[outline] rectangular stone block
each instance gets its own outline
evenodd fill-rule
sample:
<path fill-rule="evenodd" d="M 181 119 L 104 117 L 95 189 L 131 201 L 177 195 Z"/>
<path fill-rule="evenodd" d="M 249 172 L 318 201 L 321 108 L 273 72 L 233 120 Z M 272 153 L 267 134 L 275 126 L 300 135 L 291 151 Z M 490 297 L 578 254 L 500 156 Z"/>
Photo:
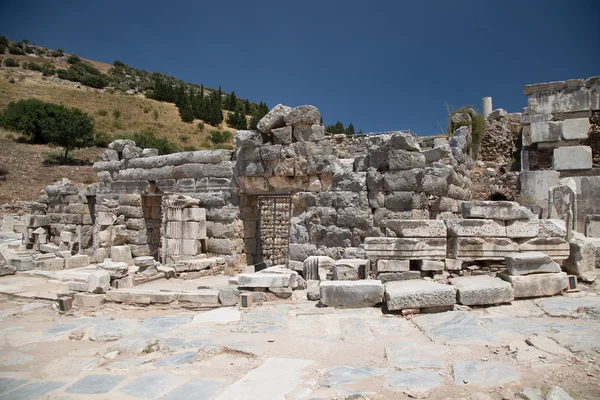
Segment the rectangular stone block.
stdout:
<path fill-rule="evenodd" d="M 506 255 L 519 251 L 519 245 L 511 239 L 505 238 L 490 238 L 468 237 L 451 237 L 448 241 L 448 258 L 463 260 L 504 260 Z"/>
<path fill-rule="evenodd" d="M 515 296 L 515 298 L 525 298 L 547 296 L 551 296 L 559 293 L 566 289 L 568 285 L 568 281 L 567 274 L 563 272 L 558 273 L 538 274 L 534 274 L 522 276 L 514 276 L 510 275 L 506 272 L 502 272 L 497 274 L 498 277 L 512 284 Z"/>
<path fill-rule="evenodd" d="M 557 171 L 572 170 L 583 170 L 592 168 L 592 151 L 590 146 L 567 146 L 554 149 L 553 154 L 553 169 Z"/>
<path fill-rule="evenodd" d="M 76 293 L 74 299 L 75 305 L 79 307 L 97 307 L 104 303 L 104 296 L 105 295 L 101 294 Z"/>
<path fill-rule="evenodd" d="M 571 274 L 575 275 L 580 279 L 587 282 L 593 282 L 596 278 L 596 271 L 595 267 L 596 263 L 596 245 L 597 241 L 593 239 L 584 238 L 580 239 L 575 239 L 570 242 L 570 255 L 565 264 L 565 270 Z"/>
<path fill-rule="evenodd" d="M 403 281 L 408 280 L 421 279 L 421 271 L 404 271 L 402 272 L 386 272 L 377 274 L 377 279 L 384 283 L 395 281 Z"/>
<path fill-rule="evenodd" d="M 50 216 L 46 215 L 29 215 L 27 218 L 27 226 L 31 228 L 35 228 L 39 227 L 48 226 L 51 224 Z"/>
<path fill-rule="evenodd" d="M 349 281 L 350 280 L 359 280 L 358 269 L 352 267 L 347 265 L 334 265 L 332 271 L 332 277 L 334 281 L 343 280 Z"/>
<path fill-rule="evenodd" d="M 457 288 L 457 299 L 460 304 L 471 306 L 476 305 L 490 305 L 506 303 L 514 300 L 514 292 L 510 283 L 498 278 L 485 275 L 479 276 L 470 276 L 458 277 L 451 280 L 451 284 Z"/>
<path fill-rule="evenodd" d="M 511 220 L 525 220 L 532 219 L 533 215 L 530 210 L 522 206 L 515 202 L 503 201 L 471 201 L 462 203 L 462 217 L 468 219 L 491 219 L 508 221 Z"/>
<path fill-rule="evenodd" d="M 56 253 L 59 251 L 59 247 L 52 243 L 48 243 L 46 244 L 41 244 L 39 248 L 40 252 L 45 253 Z"/>
<path fill-rule="evenodd" d="M 239 275 L 238 278 L 239 286 L 245 288 L 267 288 L 272 287 L 276 288 L 289 287 L 290 283 L 290 275 L 285 274 L 271 273 L 264 273 L 258 272 L 256 273 L 244 273 Z"/>
<path fill-rule="evenodd" d="M 407 281 L 401 281 L 389 282 L 385 284 L 385 299 L 388 310 L 393 311 L 397 311 L 405 309 L 410 309 L 432 307 L 451 306 L 456 303 L 456 288 L 450 285 L 441 284 L 429 281 L 419 280 L 411 280 Z"/>
<path fill-rule="evenodd" d="M 488 219 L 461 219 L 459 220 L 447 220 L 446 225 L 448 229 L 448 236 L 473 237 L 506 237 L 507 235 L 506 228 L 504 222 Z"/>
<path fill-rule="evenodd" d="M 82 267 L 88 266 L 90 264 L 90 260 L 89 256 L 85 255 L 74 255 L 72 256 L 64 259 L 65 265 L 65 269 L 77 268 Z"/>
<path fill-rule="evenodd" d="M 365 279 L 370 273 L 371 268 L 371 264 L 370 260 L 366 259 L 341 259 L 335 261 L 335 265 L 352 267 L 356 270 L 359 279 Z"/>
<path fill-rule="evenodd" d="M 359 280 L 355 281 L 322 281 L 319 287 L 321 304 L 329 307 L 352 308 L 372 307 L 382 302 L 382 298 L 384 290 L 383 284 L 378 280 Z"/>
<path fill-rule="evenodd" d="M 535 237 L 539 234 L 540 226 L 540 220 L 532 220 L 524 220 L 506 221 L 506 236 L 510 238 L 531 238 Z"/>
<path fill-rule="evenodd" d="M 447 258 L 446 260 L 445 258 L 445 269 L 451 271 L 457 271 L 462 270 L 462 263 L 464 263 L 460 260 L 452 259 Z"/>
<path fill-rule="evenodd" d="M 379 259 L 381 260 L 377 260 L 377 272 L 395 272 L 410 271 L 410 260 L 385 260 Z"/>
<path fill-rule="evenodd" d="M 551 257 L 544 253 L 540 252 L 529 252 L 527 253 L 517 253 L 506 256 L 505 262 L 508 268 L 507 270 L 510 275 L 527 275 L 535 273 L 556 273 L 561 272 L 561 268 L 557 263 L 553 261 Z"/>
<path fill-rule="evenodd" d="M 539 122 L 532 122 L 530 128 L 530 132 L 531 144 L 543 142 L 555 142 L 560 140 L 562 135 L 562 121 L 543 121 Z"/>
<path fill-rule="evenodd" d="M 562 136 L 564 140 L 579 140 L 588 138 L 589 132 L 591 126 L 588 118 L 575 118 L 562 121 Z"/>
<path fill-rule="evenodd" d="M 445 267 L 445 263 L 443 261 L 425 260 L 417 260 L 417 264 L 420 270 L 423 271 L 435 271 L 439 272 L 443 271 Z"/>
<path fill-rule="evenodd" d="M 385 221 L 385 227 L 386 227 L 396 234 L 397 237 L 433 237 L 440 238 L 438 237 L 446 238 L 446 225 L 443 220 L 408 220 L 390 219 Z"/>
<path fill-rule="evenodd" d="M 365 252 L 370 259 L 442 259 L 446 257 L 446 248 L 447 242 L 446 238 L 404 238 L 382 237 L 369 237 L 365 239 Z"/>
<path fill-rule="evenodd" d="M 541 237 L 543 238 L 524 239 L 519 241 L 519 252 L 542 252 L 554 259 L 568 259 L 570 252 L 570 247 L 568 242 L 564 239 L 560 237 Z"/>
<path fill-rule="evenodd" d="M 85 292 L 88 290 L 88 286 L 87 282 L 68 281 L 70 282 L 67 283 L 68 287 L 69 292 L 70 291 L 81 292 Z"/>
<path fill-rule="evenodd" d="M 600 215 L 588 215 L 586 216 L 585 227 L 585 233 L 586 237 L 589 237 L 600 238 Z"/>
<path fill-rule="evenodd" d="M 167 254 L 174 255 L 188 255 L 192 256 L 198 254 L 198 240 L 180 239 L 166 239 L 167 250 Z"/>
<path fill-rule="evenodd" d="M 33 261 L 35 268 L 41 270 L 62 270 L 65 265 L 65 258 L 60 258 L 55 257 L 47 259 L 38 259 L 37 261 Z"/>
<path fill-rule="evenodd" d="M 186 302 L 198 304 L 219 304 L 219 291 L 215 290 L 200 290 L 196 292 L 183 292 L 178 294 L 177 299 L 181 302 Z"/>

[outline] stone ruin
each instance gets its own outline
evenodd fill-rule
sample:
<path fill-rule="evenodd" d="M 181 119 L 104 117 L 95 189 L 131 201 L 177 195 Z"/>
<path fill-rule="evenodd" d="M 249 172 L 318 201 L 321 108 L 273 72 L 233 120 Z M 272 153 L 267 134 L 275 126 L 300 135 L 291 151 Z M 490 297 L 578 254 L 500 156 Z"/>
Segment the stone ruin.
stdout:
<path fill-rule="evenodd" d="M 92 270 L 86 282 L 70 282 L 69 287 L 79 305 L 95 305 L 103 300 L 149 304 L 181 301 L 234 305 L 242 293 L 262 302 L 268 292 L 280 298 L 289 298 L 295 290 L 306 290 L 306 297 L 331 307 L 369 307 L 383 302 L 389 311 L 444 310 L 459 304 L 470 306 L 502 304 L 520 298 L 554 295 L 568 288 L 567 273 L 587 283 L 595 280 L 597 222 L 600 218 L 592 197 L 600 185 L 595 180 L 591 149 L 579 143 L 590 139 L 589 117 L 598 107 L 598 78 L 524 87 L 530 103 L 521 120 L 524 125 L 522 143 L 521 202 L 471 200 L 473 160 L 469 152 L 470 128 L 465 125 L 443 140 L 435 140 L 429 148 L 408 133 L 396 132 L 360 138 L 326 134 L 320 122 L 320 112 L 310 105 L 291 108 L 278 104 L 259 122 L 257 131 L 238 131 L 234 139 L 234 150 L 203 150 L 159 156 L 155 149 L 141 149 L 131 140 L 114 140 L 93 168 L 98 172 L 98 184 L 82 189 L 65 180 L 49 186 L 26 218 L 17 221 L 5 215 L 4 229 L 23 233 L 23 245 L 14 247 L 2 274 L 33 269 L 56 270 L 90 266 Z M 186 292 L 146 293 L 130 289 L 153 280 L 173 277 L 192 279 L 215 274 L 231 275 L 230 287 Z M 539 159 L 547 148 L 553 149 L 553 169 L 530 170 L 530 159 Z M 485 145 L 491 149 L 495 142 L 488 138 Z"/>

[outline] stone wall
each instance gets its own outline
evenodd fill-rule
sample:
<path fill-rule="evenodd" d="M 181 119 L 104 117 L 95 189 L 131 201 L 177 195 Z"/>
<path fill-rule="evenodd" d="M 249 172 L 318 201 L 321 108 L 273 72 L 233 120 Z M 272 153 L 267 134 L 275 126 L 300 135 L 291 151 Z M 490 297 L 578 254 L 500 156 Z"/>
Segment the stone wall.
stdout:
<path fill-rule="evenodd" d="M 541 216 L 545 217 L 552 206 L 549 202 L 548 192 L 553 186 L 571 183 L 576 194 L 577 213 L 574 217 L 577 231 L 584 232 L 586 216 L 600 214 L 600 204 L 592 197 L 598 189 L 596 176 L 600 176 L 600 168 L 592 161 L 599 156 L 593 153 L 599 132 L 592 128 L 592 119 L 600 109 L 600 76 L 586 79 L 576 79 L 565 81 L 528 85 L 524 87 L 524 92 L 528 99 L 528 104 L 521 121 L 524 125 L 522 136 L 523 149 L 521 155 L 522 172 L 521 179 L 522 201 L 525 205 L 538 208 Z"/>

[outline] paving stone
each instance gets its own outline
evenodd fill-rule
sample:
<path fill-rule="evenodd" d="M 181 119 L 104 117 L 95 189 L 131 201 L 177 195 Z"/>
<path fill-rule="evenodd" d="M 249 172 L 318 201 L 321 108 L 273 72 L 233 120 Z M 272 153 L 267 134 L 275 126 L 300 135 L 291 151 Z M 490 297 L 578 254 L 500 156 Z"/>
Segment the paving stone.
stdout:
<path fill-rule="evenodd" d="M 523 298 L 547 296 L 551 296 L 559 293 L 566 289 L 568 285 L 568 281 L 567 274 L 563 272 L 557 273 L 534 274 L 521 276 L 512 276 L 505 272 L 497 273 L 498 277 L 511 283 L 513 287 L 515 298 Z"/>
<path fill-rule="evenodd" d="M 320 300 L 323 305 L 331 307 L 345 307 L 350 308 L 371 307 L 382 302 L 383 288 L 381 281 L 377 280 L 359 280 L 357 281 L 322 281 L 320 285 Z"/>
<path fill-rule="evenodd" d="M 0 395 L 14 389 L 27 383 L 29 381 L 25 380 L 8 378 L 0 378 Z"/>
<path fill-rule="evenodd" d="M 362 319 L 356 318 L 349 319 L 340 320 L 339 324 L 341 333 L 341 338 L 344 342 L 353 343 L 365 343 L 374 341 L 374 337 L 366 321 Z"/>
<path fill-rule="evenodd" d="M 207 400 L 211 399 L 226 386 L 226 382 L 218 380 L 206 379 L 193 379 L 189 381 L 169 392 L 160 398 L 160 400 Z"/>
<path fill-rule="evenodd" d="M 518 380 L 520 375 L 517 369 L 508 363 L 491 361 L 485 362 L 460 361 L 453 363 L 454 383 L 457 385 L 474 384 L 484 386 L 498 386 L 509 382 Z"/>
<path fill-rule="evenodd" d="M 123 381 L 127 377 L 124 375 L 88 375 L 76 382 L 65 390 L 66 393 L 81 394 L 86 394 L 90 395 L 107 393 Z"/>
<path fill-rule="evenodd" d="M 498 345 L 502 342 L 494 333 L 499 327 L 489 329 L 485 329 L 482 324 L 472 313 L 459 311 L 453 311 L 437 314 L 422 315 L 411 319 L 431 340 L 438 344 L 450 344 L 463 345 L 467 337 L 470 344 L 483 346 L 488 345 Z M 500 322 L 507 318 L 499 318 Z"/>
<path fill-rule="evenodd" d="M 553 261 L 551 257 L 544 253 L 540 252 L 530 252 L 526 253 L 518 253 L 507 255 L 505 259 L 507 270 L 510 275 L 526 275 L 534 273 L 556 273 L 561 272 L 561 268 L 557 263 Z"/>
<path fill-rule="evenodd" d="M 520 395 L 526 400 L 545 400 L 545 398 L 541 390 L 537 388 L 526 387 L 521 391 Z"/>
<path fill-rule="evenodd" d="M 160 360 L 156 361 L 153 365 L 157 367 L 170 366 L 176 366 L 184 364 L 193 362 L 194 358 L 195 358 L 196 354 L 195 352 L 186 352 L 180 353 L 171 354 L 163 356 Z"/>
<path fill-rule="evenodd" d="M 430 343 L 414 343 L 398 342 L 387 345 L 385 349 L 386 353 L 386 358 L 391 366 L 398 369 L 426 368 L 433 369 L 439 369 L 444 368 L 445 359 L 445 355 L 449 350 L 444 347 L 433 345 Z"/>
<path fill-rule="evenodd" d="M 198 313 L 193 319 L 192 324 L 200 324 L 204 323 L 209 324 L 225 324 L 236 321 L 239 321 L 241 314 L 239 310 L 231 308 L 221 308 L 217 309 Z"/>
<path fill-rule="evenodd" d="M 398 311 L 404 309 L 429 307 L 450 306 L 456 304 L 456 288 L 452 286 L 428 281 L 411 280 L 409 281 L 401 281 L 389 282 L 385 284 L 385 299 L 388 310 L 393 311 Z"/>
<path fill-rule="evenodd" d="M 557 386 L 552 386 L 554 387 L 551 387 L 546 396 L 546 400 L 573 400 L 573 398 L 563 389 L 562 388 Z"/>
<path fill-rule="evenodd" d="M 132 382 L 123 387 L 119 391 L 127 395 L 142 398 L 153 398 L 167 391 L 182 382 L 182 378 L 176 377 L 172 375 L 157 372 L 141 376 Z"/>
<path fill-rule="evenodd" d="M 117 340 L 136 331 L 139 327 L 138 321 L 130 319 L 116 319 L 114 320 L 108 320 L 102 321 L 92 328 L 89 335 L 91 341 L 112 341 Z"/>
<path fill-rule="evenodd" d="M 334 387 L 342 385 L 347 385 L 356 383 L 361 380 L 369 377 L 380 376 L 389 371 L 387 368 L 382 368 L 362 366 L 342 365 L 343 366 L 330 367 L 325 373 L 325 375 L 321 381 L 321 386 L 330 387 Z"/>
<path fill-rule="evenodd" d="M 47 394 L 63 386 L 64 384 L 63 382 L 53 381 L 41 381 L 29 383 L 16 389 L 4 394 L 0 396 L 0 399 L 5 400 L 11 399 L 18 400 L 31 400 L 41 398 Z"/>
<path fill-rule="evenodd" d="M 176 329 L 184 325 L 192 322 L 193 317 L 186 315 L 170 315 L 166 316 L 160 316 L 145 318 L 141 325 L 139 329 L 152 332 L 164 332 L 170 330 Z"/>
<path fill-rule="evenodd" d="M 439 373 L 432 371 L 420 369 L 415 369 L 413 370 L 393 372 L 385 376 L 385 382 L 387 386 L 392 388 L 392 389 L 401 391 L 407 394 L 411 397 L 421 397 L 442 385 L 444 379 Z"/>
<path fill-rule="evenodd" d="M 485 275 L 480 276 L 468 276 L 458 277 L 451 280 L 451 284 L 456 287 L 458 291 L 457 295 L 457 299 L 460 304 L 471 306 L 474 305 L 490 305 L 506 303 L 514 300 L 514 292 L 511 284 L 501 279 Z"/>

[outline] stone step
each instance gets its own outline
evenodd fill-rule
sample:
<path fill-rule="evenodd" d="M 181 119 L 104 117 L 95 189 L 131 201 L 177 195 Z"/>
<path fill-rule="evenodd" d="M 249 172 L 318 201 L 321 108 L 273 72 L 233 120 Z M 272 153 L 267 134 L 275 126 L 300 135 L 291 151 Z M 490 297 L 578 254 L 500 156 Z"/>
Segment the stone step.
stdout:
<path fill-rule="evenodd" d="M 493 277 L 485 275 L 479 276 L 470 276 L 458 277 L 451 280 L 451 284 L 457 288 L 457 297 L 458 303 L 469 306 L 478 305 L 492 305 L 506 303 L 510 302 L 514 300 L 514 292 L 511 284 L 499 278 Z"/>
<path fill-rule="evenodd" d="M 457 289 L 453 286 L 422 280 L 410 280 L 406 281 L 396 281 L 385 283 L 385 299 L 388 310 L 393 311 L 397 311 L 405 309 L 411 309 L 450 306 L 456 304 L 456 295 Z"/>
<path fill-rule="evenodd" d="M 378 280 L 359 280 L 355 281 L 321 281 L 319 287 L 321 304 L 329 307 L 352 308 L 372 307 L 382 302 L 382 298 L 384 290 L 383 284 Z"/>
<path fill-rule="evenodd" d="M 547 254 L 540 252 L 529 252 L 525 253 L 517 253 L 506 256 L 505 261 L 508 269 L 507 270 L 509 275 L 526 275 L 536 273 L 557 273 L 561 272 L 560 266 Z"/>

